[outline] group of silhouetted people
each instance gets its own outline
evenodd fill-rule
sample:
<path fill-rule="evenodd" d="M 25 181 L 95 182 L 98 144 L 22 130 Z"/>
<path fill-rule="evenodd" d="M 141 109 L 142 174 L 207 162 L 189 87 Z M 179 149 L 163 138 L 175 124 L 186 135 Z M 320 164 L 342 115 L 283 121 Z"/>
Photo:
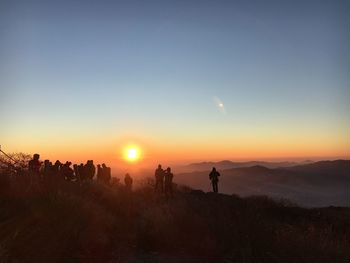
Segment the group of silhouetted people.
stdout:
<path fill-rule="evenodd" d="M 109 184 L 111 180 L 111 168 L 106 166 L 104 163 L 102 165 L 98 164 L 97 167 L 97 174 L 96 176 L 98 181 L 103 182 L 101 183 Z"/>
<path fill-rule="evenodd" d="M 169 167 L 165 170 L 163 170 L 161 164 L 159 164 L 157 169 L 155 171 L 155 192 L 158 193 L 163 193 L 168 196 L 172 196 L 173 194 L 173 178 L 174 176 L 172 172 L 171 173 L 171 168 Z M 213 190 L 214 193 L 218 193 L 218 185 L 220 174 L 216 169 L 214 166 L 213 168 L 209 175 L 209 179 L 210 179 Z"/>
<path fill-rule="evenodd" d="M 172 196 L 173 194 L 173 178 L 174 176 L 172 172 L 171 173 L 171 168 L 169 167 L 165 170 L 163 170 L 161 165 L 159 164 L 157 169 L 155 171 L 155 192 L 158 193 L 163 193 L 168 196 Z"/>
<path fill-rule="evenodd" d="M 98 181 L 107 185 L 111 183 L 111 168 L 106 166 L 106 164 L 97 164 L 97 174 L 93 160 L 88 160 L 85 164 L 81 163 L 81 165 L 75 164 L 71 167 L 72 163 L 68 161 L 63 164 L 58 160 L 53 164 L 49 160 L 45 160 L 43 164 L 39 159 L 40 158 L 39 154 L 34 154 L 33 159 L 29 161 L 29 172 L 34 176 L 45 179 L 54 178 L 59 178 L 66 181 L 74 181 L 81 182 L 93 180 L 95 176 Z M 160 164 L 155 171 L 155 192 L 169 196 L 173 196 L 173 174 L 170 167 L 164 170 Z M 213 192 L 218 193 L 218 185 L 220 174 L 214 166 L 209 175 L 213 190 Z M 128 191 L 132 190 L 133 179 L 128 172 L 124 179 L 125 186 Z"/>
<path fill-rule="evenodd" d="M 28 165 L 28 169 L 31 176 L 35 178 L 46 180 L 56 179 L 57 180 L 62 180 L 72 182 L 78 182 L 91 181 L 96 177 L 97 181 L 107 185 L 111 184 L 111 168 L 107 166 L 103 163 L 102 165 L 98 164 L 96 169 L 93 160 L 89 160 L 84 164 L 74 164 L 72 168 L 72 163 L 69 161 L 62 163 L 58 160 L 53 164 L 50 160 L 46 160 L 43 162 L 39 161 L 40 155 L 38 154 L 33 154 L 33 159 L 29 161 Z M 132 190 L 133 179 L 131 178 L 130 174 L 126 174 L 124 180 L 127 190 Z"/>
<path fill-rule="evenodd" d="M 45 178 L 56 177 L 63 179 L 67 181 L 77 181 L 81 182 L 91 180 L 95 177 L 96 172 L 96 168 L 92 160 L 88 160 L 85 164 L 74 164 L 72 168 L 72 162 L 68 161 L 62 163 L 58 160 L 53 164 L 49 160 L 45 160 L 42 167 L 40 160 L 36 154 L 33 159 L 29 163 L 29 171 L 36 173 L 40 175 Z M 105 183 L 109 184 L 111 178 L 110 173 L 110 168 L 103 164 L 103 168 L 99 170 L 100 166 L 98 164 L 97 180 Z"/>

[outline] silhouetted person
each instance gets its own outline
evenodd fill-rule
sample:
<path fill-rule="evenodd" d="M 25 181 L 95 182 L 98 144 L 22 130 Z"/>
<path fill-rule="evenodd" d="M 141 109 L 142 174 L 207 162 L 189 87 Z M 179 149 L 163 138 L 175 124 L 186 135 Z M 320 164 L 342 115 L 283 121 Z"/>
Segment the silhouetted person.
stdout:
<path fill-rule="evenodd" d="M 216 171 L 216 169 L 214 166 L 213 168 L 210 174 L 209 173 L 209 178 L 211 181 L 212 186 L 213 188 L 213 192 L 218 193 L 218 184 L 220 173 Z"/>
<path fill-rule="evenodd" d="M 172 196 L 173 194 L 173 182 L 172 184 L 173 176 L 173 172 L 172 174 L 171 169 L 172 168 L 168 167 L 165 172 L 164 175 L 165 180 L 164 181 L 165 190 L 165 194 L 168 195 Z"/>
<path fill-rule="evenodd" d="M 155 191 L 163 193 L 164 191 L 164 171 L 159 163 L 157 170 L 156 168 L 155 173 L 155 180 L 156 182 L 155 187 Z"/>
<path fill-rule="evenodd" d="M 56 160 L 55 164 L 53 166 L 53 171 L 58 173 L 60 170 L 62 164 L 61 163 L 59 160 Z"/>
<path fill-rule="evenodd" d="M 102 166 L 103 182 L 107 184 L 109 184 L 111 179 L 111 168 L 106 166 L 103 162 Z"/>
<path fill-rule="evenodd" d="M 78 165 L 76 164 L 74 164 L 73 167 L 74 172 L 75 176 L 75 178 L 80 179 L 80 177 L 78 169 Z"/>
<path fill-rule="evenodd" d="M 85 166 L 85 174 L 87 178 L 88 179 L 92 180 L 95 174 L 96 170 L 94 163 L 93 165 L 93 160 L 88 160 Z"/>
<path fill-rule="evenodd" d="M 45 180 L 50 179 L 53 173 L 53 167 L 52 163 L 48 160 L 45 160 L 44 163 L 43 172 L 43 176 Z"/>
<path fill-rule="evenodd" d="M 100 164 L 98 164 L 97 167 L 97 179 L 99 182 L 103 182 L 103 170 Z"/>
<path fill-rule="evenodd" d="M 58 180 L 62 178 L 60 174 L 61 167 L 62 165 L 60 161 L 58 160 L 57 159 L 55 163 L 52 167 L 52 173 L 54 180 Z"/>
<path fill-rule="evenodd" d="M 34 180 L 40 180 L 40 170 L 42 162 L 39 160 L 40 156 L 39 154 L 34 154 L 33 157 L 33 159 L 29 161 L 28 165 L 29 173 L 33 181 Z"/>
<path fill-rule="evenodd" d="M 32 174 L 36 174 L 38 175 L 40 171 L 40 169 L 42 162 L 39 161 L 40 155 L 38 154 L 34 154 L 33 157 L 33 159 L 29 161 L 28 166 L 29 166 L 29 170 Z"/>
<path fill-rule="evenodd" d="M 68 161 L 61 167 L 61 174 L 65 180 L 70 181 L 72 181 L 74 178 L 74 172 L 72 168 L 70 166 L 72 163 Z"/>
<path fill-rule="evenodd" d="M 81 181 L 85 181 L 87 178 L 86 173 L 85 169 L 86 171 L 84 164 L 82 163 L 78 166 L 78 170 L 80 182 Z"/>
<path fill-rule="evenodd" d="M 127 191 L 131 192 L 132 190 L 133 179 L 132 178 L 128 172 L 125 176 L 124 180 Z"/>
<path fill-rule="evenodd" d="M 44 163 L 43 172 L 45 173 L 50 171 L 50 161 L 49 160 L 45 160 Z"/>

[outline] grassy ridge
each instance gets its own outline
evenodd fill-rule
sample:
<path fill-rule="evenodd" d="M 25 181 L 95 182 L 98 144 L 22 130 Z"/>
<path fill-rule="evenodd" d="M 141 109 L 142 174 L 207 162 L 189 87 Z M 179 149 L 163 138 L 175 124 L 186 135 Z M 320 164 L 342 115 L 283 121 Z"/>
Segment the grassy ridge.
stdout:
<path fill-rule="evenodd" d="M 239 198 L 235 196 L 207 194 L 185 188 L 178 189 L 174 198 L 168 199 L 155 195 L 152 188 L 146 185 L 129 194 L 123 187 L 111 187 L 92 182 L 80 185 L 72 183 L 48 184 L 42 183 L 33 185 L 21 179 L 8 182 L 6 187 L 2 187 L 0 198 L 0 262 L 350 262 L 350 208 L 332 208 L 306 209 L 293 206 L 285 202 L 276 202 L 264 197 Z"/>

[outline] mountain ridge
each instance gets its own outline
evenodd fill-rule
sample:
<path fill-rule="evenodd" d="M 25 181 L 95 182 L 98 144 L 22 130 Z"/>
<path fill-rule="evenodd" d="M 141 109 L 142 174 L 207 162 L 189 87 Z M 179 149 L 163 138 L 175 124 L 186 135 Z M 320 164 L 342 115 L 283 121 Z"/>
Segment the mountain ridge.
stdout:
<path fill-rule="evenodd" d="M 350 187 L 350 160 L 336 160 L 332 161 L 321 161 L 309 164 L 305 164 L 288 167 L 268 168 L 261 165 L 257 165 L 249 167 L 244 167 L 225 169 L 217 168 L 221 174 L 219 185 L 219 190 L 227 194 L 237 194 L 242 196 L 246 196 L 259 194 L 266 195 L 277 199 L 286 198 L 291 200 L 301 205 L 309 206 L 338 205 L 350 206 L 350 194 L 348 190 Z M 175 178 L 176 181 L 206 191 L 211 191 L 208 178 L 209 170 L 195 171 L 177 174 Z"/>
<path fill-rule="evenodd" d="M 191 163 L 185 166 L 188 169 L 192 169 L 197 171 L 201 171 L 205 170 L 210 169 L 215 166 L 218 169 L 225 169 L 234 168 L 249 167 L 258 165 L 263 166 L 268 168 L 289 167 L 298 165 L 303 164 L 308 164 L 313 162 L 309 160 L 307 160 L 300 162 L 292 162 L 286 161 L 278 162 L 258 161 L 254 161 L 236 162 L 228 160 L 217 161 L 219 162 L 208 161 L 193 163 Z"/>

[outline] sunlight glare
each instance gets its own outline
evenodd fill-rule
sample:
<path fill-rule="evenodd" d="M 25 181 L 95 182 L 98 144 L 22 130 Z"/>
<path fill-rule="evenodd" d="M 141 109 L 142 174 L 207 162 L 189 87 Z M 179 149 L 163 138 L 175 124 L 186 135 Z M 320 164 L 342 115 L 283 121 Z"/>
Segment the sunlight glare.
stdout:
<path fill-rule="evenodd" d="M 124 154 L 125 159 L 130 162 L 134 162 L 140 159 L 140 151 L 138 147 L 134 146 L 130 146 L 126 148 Z"/>
<path fill-rule="evenodd" d="M 137 150 L 135 149 L 128 149 L 128 157 L 129 159 L 133 159 L 137 158 Z"/>

